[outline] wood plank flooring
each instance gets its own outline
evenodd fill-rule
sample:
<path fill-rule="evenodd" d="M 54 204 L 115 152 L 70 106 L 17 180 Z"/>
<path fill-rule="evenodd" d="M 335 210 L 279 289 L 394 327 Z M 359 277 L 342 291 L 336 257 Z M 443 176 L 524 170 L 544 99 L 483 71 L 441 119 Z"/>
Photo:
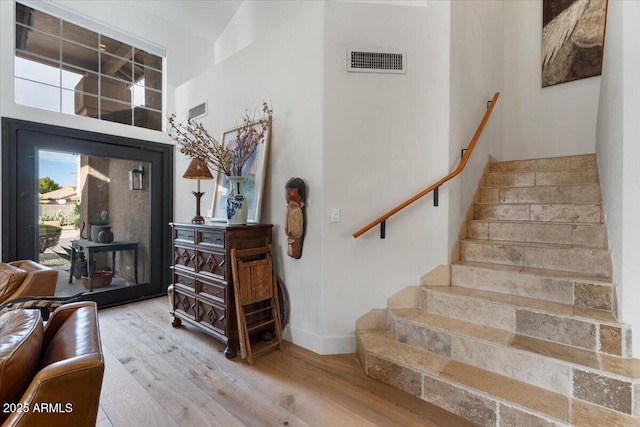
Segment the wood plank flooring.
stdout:
<path fill-rule="evenodd" d="M 167 298 L 158 298 L 132 304 L 101 310 L 99 316 L 101 335 L 106 366 L 97 427 L 188 426 L 439 426 L 453 427 L 470 425 L 467 421 L 414 397 L 365 376 L 355 354 L 320 356 L 287 342 L 283 351 L 275 350 L 257 358 L 254 367 L 242 362 L 239 356 L 229 361 L 223 355 L 224 345 L 206 334 L 188 326 L 172 328 Z"/>

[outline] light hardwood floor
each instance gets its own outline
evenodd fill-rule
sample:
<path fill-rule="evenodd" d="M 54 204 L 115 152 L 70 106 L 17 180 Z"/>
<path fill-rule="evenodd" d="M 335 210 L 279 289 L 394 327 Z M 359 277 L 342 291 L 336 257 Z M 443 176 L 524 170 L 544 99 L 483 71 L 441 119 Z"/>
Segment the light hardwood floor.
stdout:
<path fill-rule="evenodd" d="M 375 426 L 469 426 L 468 422 L 412 396 L 367 377 L 354 354 L 326 356 L 320 356 L 287 342 L 283 351 L 275 350 L 256 359 L 254 367 L 248 365 L 238 357 L 229 361 L 223 356 L 224 344 L 189 326 L 172 328 L 167 298 L 158 298 L 132 304 L 101 310 L 99 316 L 101 334 L 106 366 L 97 427 L 144 426 Z"/>

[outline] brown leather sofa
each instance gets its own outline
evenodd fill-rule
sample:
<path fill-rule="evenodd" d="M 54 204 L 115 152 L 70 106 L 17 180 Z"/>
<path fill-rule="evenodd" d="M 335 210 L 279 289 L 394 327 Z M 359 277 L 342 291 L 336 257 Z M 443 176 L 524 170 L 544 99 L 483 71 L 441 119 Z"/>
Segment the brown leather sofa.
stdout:
<path fill-rule="evenodd" d="M 3 426 L 95 426 L 99 405 L 99 400 L 104 370 L 104 363 L 98 325 L 97 307 L 94 302 L 77 302 L 64 305 L 56 309 L 44 326 L 39 310 L 22 309 L 6 312 L 0 315 L 0 409 L 0 421 Z"/>
<path fill-rule="evenodd" d="M 54 296 L 58 273 L 56 270 L 42 265 L 30 260 L 21 260 L 8 263 L 0 263 L 0 304 L 13 299 L 28 296 Z"/>

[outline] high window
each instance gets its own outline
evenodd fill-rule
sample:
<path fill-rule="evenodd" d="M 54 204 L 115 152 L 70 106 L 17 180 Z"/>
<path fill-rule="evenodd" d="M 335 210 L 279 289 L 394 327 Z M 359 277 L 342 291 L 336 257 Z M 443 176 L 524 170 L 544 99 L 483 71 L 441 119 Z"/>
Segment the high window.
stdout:
<path fill-rule="evenodd" d="M 115 122 L 161 131 L 163 111 L 162 81 L 163 57 L 116 39 L 20 3 L 16 3 L 15 46 L 15 102 L 22 105 Z"/>

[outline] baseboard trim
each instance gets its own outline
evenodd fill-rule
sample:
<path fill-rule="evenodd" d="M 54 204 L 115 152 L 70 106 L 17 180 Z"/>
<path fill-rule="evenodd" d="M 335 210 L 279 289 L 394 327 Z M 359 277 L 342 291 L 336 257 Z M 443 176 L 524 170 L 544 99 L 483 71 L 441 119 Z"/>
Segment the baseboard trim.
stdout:
<path fill-rule="evenodd" d="M 285 338 L 295 344 L 320 355 L 341 354 L 354 353 L 356 348 L 356 342 L 355 335 L 348 336 L 328 337 L 324 337 L 304 329 L 289 325 L 285 329 L 284 334 Z"/>

